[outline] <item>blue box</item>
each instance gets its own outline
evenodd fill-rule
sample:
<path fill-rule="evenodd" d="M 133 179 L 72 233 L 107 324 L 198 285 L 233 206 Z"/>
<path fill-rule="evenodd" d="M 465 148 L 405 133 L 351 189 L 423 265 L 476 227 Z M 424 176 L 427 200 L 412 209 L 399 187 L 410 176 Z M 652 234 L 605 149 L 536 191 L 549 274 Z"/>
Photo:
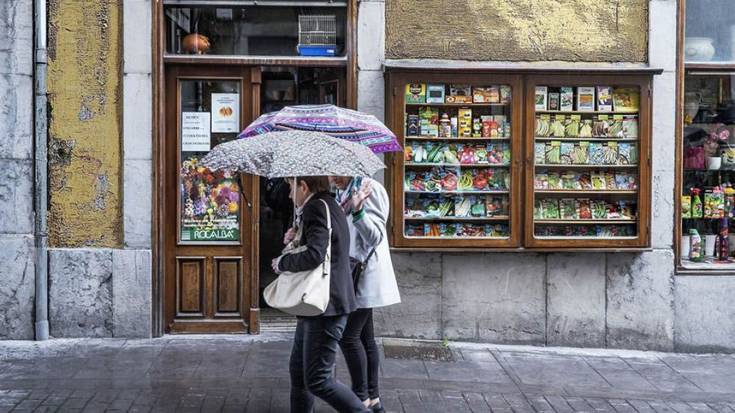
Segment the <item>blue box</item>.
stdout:
<path fill-rule="evenodd" d="M 334 57 L 336 54 L 336 46 L 332 45 L 298 45 L 297 48 L 300 56 L 309 56 Z"/>

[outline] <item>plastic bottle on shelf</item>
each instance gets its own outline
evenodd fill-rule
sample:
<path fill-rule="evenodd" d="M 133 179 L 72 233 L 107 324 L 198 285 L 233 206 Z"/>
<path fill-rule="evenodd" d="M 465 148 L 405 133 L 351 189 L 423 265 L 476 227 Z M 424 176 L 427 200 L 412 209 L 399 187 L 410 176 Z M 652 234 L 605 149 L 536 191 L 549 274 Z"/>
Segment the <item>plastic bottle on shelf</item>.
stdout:
<path fill-rule="evenodd" d="M 702 251 L 702 240 L 697 230 L 693 228 L 689 230 L 690 239 L 689 260 L 695 262 L 700 262 L 704 261 L 704 257 Z"/>
<path fill-rule="evenodd" d="M 448 114 L 446 112 L 441 115 L 439 130 L 439 136 L 441 137 L 448 138 L 452 136 L 452 130 L 451 121 Z"/>
<path fill-rule="evenodd" d="M 692 210 L 691 214 L 692 218 L 703 218 L 703 206 L 702 201 L 700 195 L 701 190 L 698 188 L 691 188 L 692 198 Z"/>

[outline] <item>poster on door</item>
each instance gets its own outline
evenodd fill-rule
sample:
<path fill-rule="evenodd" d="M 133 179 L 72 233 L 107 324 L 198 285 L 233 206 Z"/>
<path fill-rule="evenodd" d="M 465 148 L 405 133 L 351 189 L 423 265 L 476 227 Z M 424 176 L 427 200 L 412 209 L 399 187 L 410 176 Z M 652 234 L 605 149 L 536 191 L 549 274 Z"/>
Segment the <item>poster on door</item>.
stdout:
<path fill-rule="evenodd" d="M 239 94 L 225 93 L 211 93 L 212 118 L 211 129 L 212 133 L 236 133 L 240 132 L 239 123 Z"/>
<path fill-rule="evenodd" d="M 183 161 L 181 173 L 181 208 L 180 241 L 207 242 L 238 242 L 240 238 L 240 188 L 235 175 L 225 171 L 212 171 L 199 165 L 196 156 Z"/>
<path fill-rule="evenodd" d="M 184 152 L 208 152 L 210 149 L 211 135 L 209 130 L 210 116 L 210 112 L 182 112 L 181 131 L 181 150 Z"/>

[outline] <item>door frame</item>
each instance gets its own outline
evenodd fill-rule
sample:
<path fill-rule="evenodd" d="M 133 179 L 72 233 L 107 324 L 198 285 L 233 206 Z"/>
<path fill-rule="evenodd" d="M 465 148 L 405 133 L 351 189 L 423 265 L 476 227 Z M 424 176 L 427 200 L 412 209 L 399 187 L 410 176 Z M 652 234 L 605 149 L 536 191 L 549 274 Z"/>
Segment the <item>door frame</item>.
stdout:
<path fill-rule="evenodd" d="M 181 258 L 173 252 L 175 248 L 187 248 L 178 242 L 178 235 L 166 234 L 167 220 L 179 219 L 179 210 L 169 212 L 166 207 L 173 197 L 178 198 L 177 186 L 166 185 L 167 181 L 177 183 L 178 177 L 173 181 L 172 171 L 177 171 L 178 167 L 171 164 L 172 160 L 167 155 L 166 140 L 179 140 L 179 81 L 189 79 L 237 80 L 243 81 L 241 101 L 242 110 L 241 117 L 246 122 L 259 117 L 260 95 L 260 67 L 169 65 L 165 68 L 166 87 L 162 97 L 169 103 L 159 125 L 163 131 L 163 140 L 159 142 L 159 152 L 158 163 L 155 168 L 160 177 L 156 183 L 161 186 L 161 191 L 156 194 L 157 202 L 156 213 L 160 214 L 156 228 L 160 233 L 160 241 L 157 258 L 160 263 L 159 277 L 160 305 L 162 311 L 159 316 L 161 334 L 165 333 L 169 323 L 173 320 L 173 307 L 177 301 L 176 287 L 167 285 L 167 262 L 172 259 L 176 260 Z M 241 174 L 242 193 L 241 202 L 241 214 L 240 274 L 242 284 L 240 294 L 241 314 L 248 333 L 257 334 L 259 330 L 258 286 L 257 265 L 258 241 L 258 211 L 259 194 L 256 177 Z M 188 324 L 187 331 L 192 333 L 209 332 L 209 322 Z M 231 322 L 219 322 L 226 330 L 235 332 L 241 329 L 240 320 Z M 212 288 L 216 280 L 212 280 L 203 286 L 204 291 L 214 293 Z M 195 244 L 193 248 L 208 248 L 221 246 L 217 245 Z M 170 119 L 177 119 L 176 123 L 167 124 Z M 232 245 L 220 245 L 226 247 Z"/>
<path fill-rule="evenodd" d="M 325 59 L 313 58 L 218 56 L 174 56 L 165 54 L 164 2 L 160 1 L 151 2 L 152 24 L 151 54 L 152 72 L 152 123 L 153 181 L 151 198 L 152 204 L 152 257 L 151 292 L 152 296 L 151 327 L 153 338 L 165 335 L 165 244 L 166 236 L 163 226 L 165 222 L 165 200 L 161 195 L 165 190 L 165 152 L 164 141 L 166 137 L 166 74 L 167 66 L 179 64 L 188 66 L 251 67 L 251 81 L 253 120 L 260 114 L 260 66 L 294 66 L 343 67 L 345 71 L 345 83 L 344 87 L 346 106 L 353 109 L 357 109 L 357 97 L 358 91 L 357 44 L 358 0 L 348 0 L 348 9 L 345 24 L 345 60 L 330 58 Z M 254 297 L 259 296 L 259 276 L 257 267 L 259 254 L 259 218 L 252 224 L 251 257 L 255 258 L 248 264 L 256 268 L 251 268 L 250 294 Z M 251 334 L 260 333 L 258 300 L 251 300 L 248 328 Z M 259 185 L 253 185 L 253 192 L 249 200 L 253 205 L 253 214 L 259 214 Z"/>

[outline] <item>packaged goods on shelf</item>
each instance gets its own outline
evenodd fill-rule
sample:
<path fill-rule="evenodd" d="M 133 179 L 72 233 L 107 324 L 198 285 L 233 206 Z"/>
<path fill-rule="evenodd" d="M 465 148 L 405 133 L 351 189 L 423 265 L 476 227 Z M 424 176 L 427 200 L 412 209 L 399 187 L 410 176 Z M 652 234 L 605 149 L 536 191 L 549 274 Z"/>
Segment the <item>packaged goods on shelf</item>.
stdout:
<path fill-rule="evenodd" d="M 577 87 L 577 110 L 580 112 L 591 112 L 595 111 L 595 87 Z"/>
<path fill-rule="evenodd" d="M 512 98 L 511 92 L 511 87 L 507 85 L 501 85 L 500 88 L 500 97 L 501 103 L 505 103 L 506 104 L 511 102 Z"/>
<path fill-rule="evenodd" d="M 432 103 L 441 104 L 445 103 L 445 85 L 441 84 L 428 84 L 426 92 L 426 103 Z"/>
<path fill-rule="evenodd" d="M 616 165 L 618 161 L 618 143 L 614 141 L 610 141 L 604 147 L 604 162 L 602 162 L 606 165 Z"/>
<path fill-rule="evenodd" d="M 575 203 L 577 214 L 578 219 L 592 219 L 592 213 L 589 199 L 576 199 Z"/>
<path fill-rule="evenodd" d="M 636 116 L 625 116 L 622 123 L 623 125 L 623 133 L 624 137 L 629 138 L 638 138 L 638 120 Z"/>
<path fill-rule="evenodd" d="M 545 159 L 546 155 L 546 145 L 543 143 L 538 143 L 538 142 L 534 144 L 534 162 L 538 165 L 546 163 Z"/>
<path fill-rule="evenodd" d="M 420 132 L 420 119 L 418 115 L 414 114 L 408 114 L 407 117 L 406 136 L 418 136 Z"/>
<path fill-rule="evenodd" d="M 559 111 L 560 109 L 560 94 L 558 93 L 548 93 L 548 110 L 553 111 Z"/>
<path fill-rule="evenodd" d="M 458 111 L 458 120 L 459 124 L 458 129 L 458 133 L 460 137 L 471 137 L 472 133 L 472 109 L 468 108 L 460 108 Z"/>
<path fill-rule="evenodd" d="M 637 145 L 634 143 L 628 143 L 622 142 L 618 144 L 618 165 L 634 165 L 638 163 Z"/>
<path fill-rule="evenodd" d="M 638 88 L 628 87 L 621 87 L 619 88 L 615 88 L 613 92 L 613 98 L 614 108 L 616 112 L 638 112 L 640 103 L 640 97 Z"/>
<path fill-rule="evenodd" d="M 547 164 L 558 164 L 562 161 L 560 160 L 561 154 L 561 141 L 551 141 L 546 147 L 546 153 L 545 160 Z"/>
<path fill-rule="evenodd" d="M 425 136 L 437 137 L 438 133 L 439 113 L 437 108 L 427 107 L 419 107 L 420 131 L 420 135 Z"/>
<path fill-rule="evenodd" d="M 606 86 L 596 86 L 597 98 L 597 111 L 613 111 L 613 100 L 612 95 L 613 91 L 612 87 Z"/>
<path fill-rule="evenodd" d="M 450 84 L 450 90 L 449 95 L 445 99 L 447 103 L 472 103 L 472 95 L 471 86 L 464 84 Z"/>
<path fill-rule="evenodd" d="M 560 87 L 560 111 L 572 111 L 574 108 L 574 93 L 572 87 Z"/>
<path fill-rule="evenodd" d="M 560 200 L 559 201 L 560 219 L 576 219 L 578 218 L 575 201 L 574 199 L 565 198 Z"/>
<path fill-rule="evenodd" d="M 535 104 L 535 109 L 543 111 L 547 110 L 547 99 L 548 87 L 544 86 L 535 86 L 535 96 L 534 100 Z"/>
<path fill-rule="evenodd" d="M 407 103 L 426 103 L 426 84 L 406 84 L 405 101 Z"/>
<path fill-rule="evenodd" d="M 473 87 L 473 103 L 500 103 L 501 99 L 500 94 L 500 90 L 498 86 L 491 86 L 487 87 Z"/>
<path fill-rule="evenodd" d="M 574 143 L 568 142 L 561 142 L 560 147 L 560 164 L 566 164 L 568 165 L 573 163 L 574 147 Z"/>

